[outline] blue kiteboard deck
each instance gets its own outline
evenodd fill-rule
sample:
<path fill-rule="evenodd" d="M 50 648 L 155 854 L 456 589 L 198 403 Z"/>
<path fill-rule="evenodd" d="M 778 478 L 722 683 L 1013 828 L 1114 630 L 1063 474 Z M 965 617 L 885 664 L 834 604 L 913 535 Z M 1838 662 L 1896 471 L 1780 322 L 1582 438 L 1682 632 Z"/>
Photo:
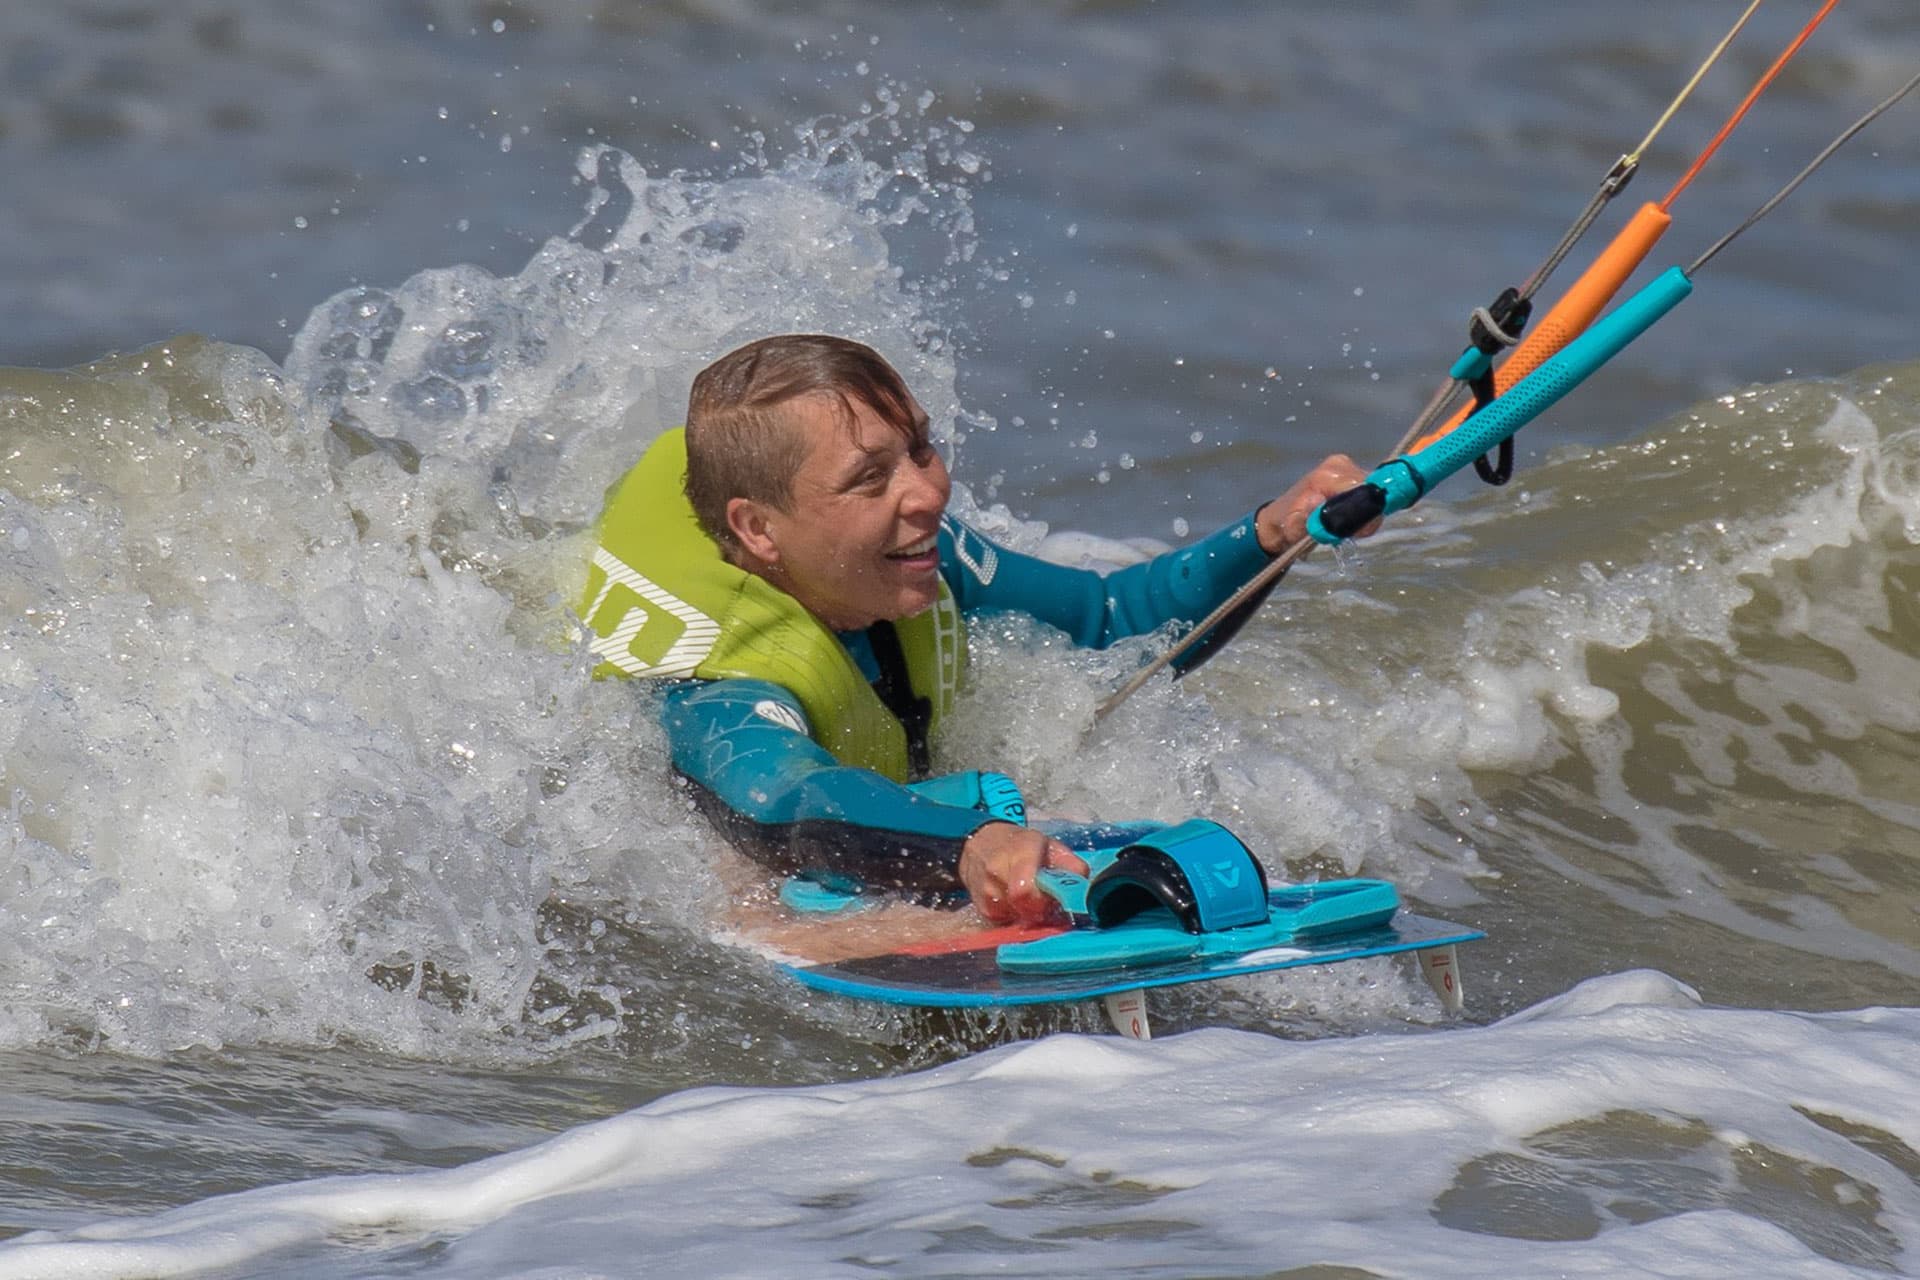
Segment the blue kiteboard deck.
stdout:
<path fill-rule="evenodd" d="M 905 951 L 819 964 L 782 963 L 782 970 L 814 990 L 891 1004 L 950 1009 L 1020 1006 L 1087 1000 L 1125 992 L 1414 951 L 1433 951 L 1485 937 L 1480 930 L 1399 911 L 1386 923 L 1338 935 L 1261 946 L 1239 953 L 1218 953 L 1090 971 L 1054 973 L 1012 972 L 1001 965 L 996 931 L 983 931 L 981 946 L 928 954 Z"/>

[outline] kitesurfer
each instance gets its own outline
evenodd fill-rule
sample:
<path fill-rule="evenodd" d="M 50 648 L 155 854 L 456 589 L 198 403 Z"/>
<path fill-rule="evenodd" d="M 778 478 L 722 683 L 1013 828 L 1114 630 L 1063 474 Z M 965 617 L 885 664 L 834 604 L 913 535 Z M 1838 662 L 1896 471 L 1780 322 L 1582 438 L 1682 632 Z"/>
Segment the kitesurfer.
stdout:
<path fill-rule="evenodd" d="M 664 680 L 663 713 L 674 768 L 732 843 L 780 872 L 936 895 L 963 889 L 990 922 L 1041 921 L 1052 907 L 1034 879 L 1043 866 L 1085 872 L 1084 862 L 1062 841 L 1023 825 L 1017 792 L 992 773 L 929 774 L 929 744 L 965 672 L 967 613 L 1008 610 L 1029 614 L 1089 648 L 1205 616 L 1283 548 L 1302 537 L 1308 515 L 1327 498 L 1359 484 L 1366 474 L 1345 456 L 1329 457 L 1271 502 L 1199 542 L 1105 576 L 1046 562 L 995 544 L 946 513 L 951 483 L 926 414 L 894 368 L 868 346 L 838 337 L 795 333 L 757 340 L 720 358 L 693 381 L 685 428 L 664 433 L 608 495 L 582 610 L 602 673 Z"/>

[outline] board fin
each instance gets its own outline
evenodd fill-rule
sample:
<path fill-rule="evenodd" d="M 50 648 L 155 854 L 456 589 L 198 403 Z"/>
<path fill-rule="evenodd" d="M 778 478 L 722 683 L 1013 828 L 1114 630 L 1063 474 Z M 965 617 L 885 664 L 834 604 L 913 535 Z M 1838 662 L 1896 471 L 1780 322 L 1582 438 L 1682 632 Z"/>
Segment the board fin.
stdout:
<path fill-rule="evenodd" d="M 1421 974 L 1440 1000 L 1445 1010 L 1450 1014 L 1461 1013 L 1464 1007 L 1464 993 L 1460 982 L 1456 945 L 1449 945 L 1417 951 L 1417 957 Z"/>
<path fill-rule="evenodd" d="M 1136 988 L 1102 996 L 1102 1003 L 1113 1029 L 1124 1037 L 1139 1040 L 1150 1040 L 1152 1036 L 1145 989 Z"/>

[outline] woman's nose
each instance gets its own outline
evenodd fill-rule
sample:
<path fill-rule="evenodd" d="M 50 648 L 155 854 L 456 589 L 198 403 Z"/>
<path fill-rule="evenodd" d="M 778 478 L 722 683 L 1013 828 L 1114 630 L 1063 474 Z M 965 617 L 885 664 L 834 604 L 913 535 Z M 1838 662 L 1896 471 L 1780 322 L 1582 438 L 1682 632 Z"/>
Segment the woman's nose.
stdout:
<path fill-rule="evenodd" d="M 943 462 L 936 457 L 930 466 L 908 468 L 907 489 L 902 498 L 902 510 L 911 512 L 944 510 L 950 491 L 950 484 Z"/>

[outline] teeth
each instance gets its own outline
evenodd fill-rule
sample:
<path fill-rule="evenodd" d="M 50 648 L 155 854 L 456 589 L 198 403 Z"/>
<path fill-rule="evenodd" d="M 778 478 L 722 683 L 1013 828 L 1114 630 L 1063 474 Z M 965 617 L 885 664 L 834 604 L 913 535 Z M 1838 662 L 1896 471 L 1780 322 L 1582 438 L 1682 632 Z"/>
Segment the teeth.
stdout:
<path fill-rule="evenodd" d="M 927 554 L 937 548 L 937 534 L 927 536 L 921 541 L 890 554 L 894 557 L 905 558 Z"/>

